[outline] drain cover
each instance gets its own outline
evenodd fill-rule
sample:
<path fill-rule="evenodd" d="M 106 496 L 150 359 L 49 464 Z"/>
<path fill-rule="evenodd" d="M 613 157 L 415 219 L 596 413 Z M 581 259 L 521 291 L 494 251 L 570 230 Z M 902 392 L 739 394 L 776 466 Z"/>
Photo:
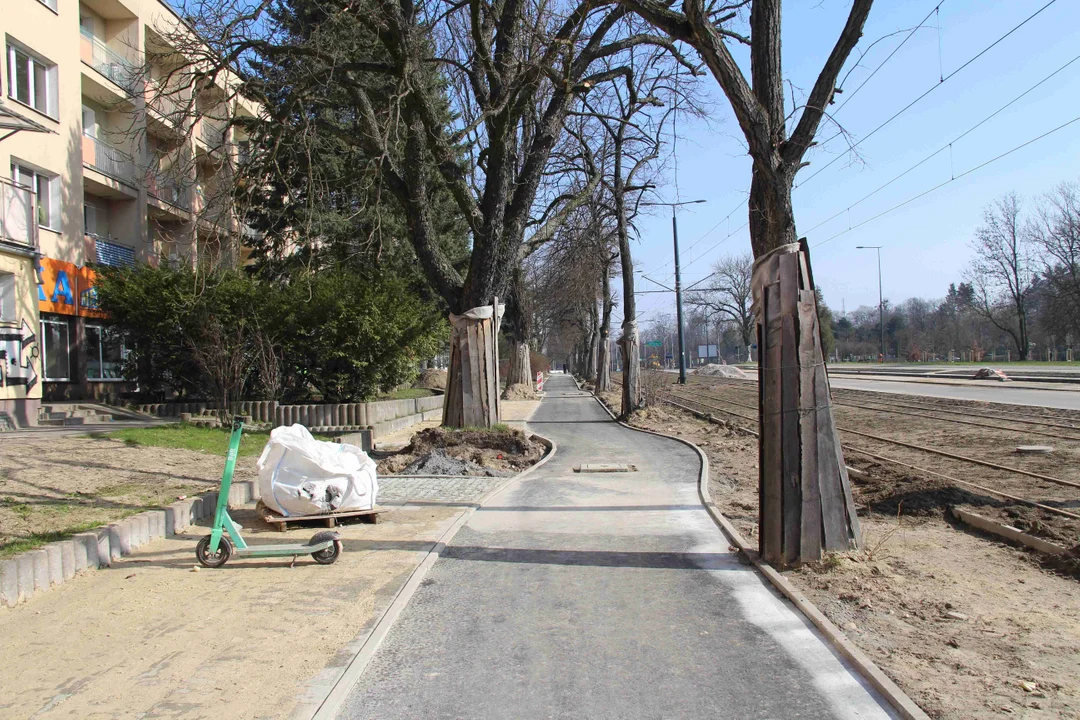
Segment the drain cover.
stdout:
<path fill-rule="evenodd" d="M 579 465 L 581 466 L 575 468 L 575 472 L 584 473 L 605 473 L 632 472 L 636 471 L 636 467 L 632 465 L 624 464 L 593 463 Z"/>

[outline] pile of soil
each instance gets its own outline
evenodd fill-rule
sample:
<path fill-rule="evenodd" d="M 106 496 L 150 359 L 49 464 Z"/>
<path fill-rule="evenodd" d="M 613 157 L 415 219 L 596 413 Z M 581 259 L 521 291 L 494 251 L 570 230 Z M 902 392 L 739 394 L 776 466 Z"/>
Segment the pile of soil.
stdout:
<path fill-rule="evenodd" d="M 536 400 L 542 397 L 533 390 L 533 386 L 527 383 L 519 383 L 508 386 L 503 392 L 502 399 L 507 400 Z"/>
<path fill-rule="evenodd" d="M 447 379 L 447 372 L 443 370 L 429 369 L 422 371 L 414 383 L 414 387 L 419 388 L 445 390 Z"/>
<path fill-rule="evenodd" d="M 738 367 L 725 365 L 714 365 L 710 364 L 699 368 L 693 371 L 694 375 L 712 376 L 736 379 L 752 379 L 752 376 L 747 374 Z"/>
<path fill-rule="evenodd" d="M 379 474 L 404 474 L 492 476 L 512 475 L 534 464 L 543 457 L 546 447 L 518 430 L 501 426 L 489 430 L 459 429 L 436 427 L 422 430 L 415 435 L 411 443 L 402 450 L 382 459 L 377 468 Z"/>

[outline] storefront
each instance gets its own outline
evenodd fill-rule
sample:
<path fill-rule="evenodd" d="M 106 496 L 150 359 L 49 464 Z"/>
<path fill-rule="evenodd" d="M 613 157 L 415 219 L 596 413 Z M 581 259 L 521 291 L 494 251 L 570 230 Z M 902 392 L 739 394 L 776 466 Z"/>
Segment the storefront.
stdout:
<path fill-rule="evenodd" d="M 112 400 L 125 388 L 122 371 L 124 352 L 122 344 L 104 320 L 105 316 L 97 308 L 93 286 L 96 276 L 92 269 L 49 258 L 41 258 L 39 267 L 42 282 L 38 289 L 38 308 L 40 312 L 41 361 L 43 372 L 43 397 L 47 400 L 83 400 L 87 399 Z"/>

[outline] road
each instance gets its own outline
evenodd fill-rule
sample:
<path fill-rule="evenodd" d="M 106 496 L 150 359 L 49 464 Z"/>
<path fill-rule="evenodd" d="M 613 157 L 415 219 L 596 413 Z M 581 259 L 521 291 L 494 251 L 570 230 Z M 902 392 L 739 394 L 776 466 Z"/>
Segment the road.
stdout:
<path fill-rule="evenodd" d="M 860 390 L 907 395 L 918 395 L 941 398 L 1024 405 L 1075 410 L 1080 410 L 1080 393 L 1073 389 L 1034 389 L 1004 383 L 992 385 L 959 385 L 928 383 L 913 381 L 858 379 L 835 375 L 829 378 L 832 388 Z"/>
<path fill-rule="evenodd" d="M 529 425 L 559 445 L 552 460 L 518 483 L 512 484 L 472 516 L 430 571 L 348 697 L 338 717 L 361 718 L 879 718 L 894 717 L 885 704 L 842 660 L 798 612 L 737 556 L 701 504 L 696 487 L 701 463 L 695 451 L 677 442 L 627 429 L 611 421 L 591 395 L 578 391 L 571 378 L 555 375 L 549 381 L 547 396 Z M 574 472 L 583 463 L 631 463 L 635 472 L 595 474 Z"/>

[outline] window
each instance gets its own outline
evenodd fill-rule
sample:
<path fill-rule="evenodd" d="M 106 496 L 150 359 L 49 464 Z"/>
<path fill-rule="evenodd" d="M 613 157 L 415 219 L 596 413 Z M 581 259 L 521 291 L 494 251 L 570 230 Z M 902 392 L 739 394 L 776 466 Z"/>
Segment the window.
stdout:
<path fill-rule="evenodd" d="M 107 326 L 86 324 L 87 380 L 123 380 L 123 362 L 125 354 L 124 347 L 116 332 Z"/>
<path fill-rule="evenodd" d="M 35 191 L 37 197 L 38 219 L 38 226 L 57 231 L 60 231 L 59 214 L 60 200 L 59 196 L 60 188 L 59 178 L 21 165 L 13 164 L 11 168 L 11 177 L 14 182 L 29 187 Z"/>
<path fill-rule="evenodd" d="M 16 279 L 14 274 L 10 273 L 0 273 L 0 322 L 9 323 L 15 322 L 16 306 Z"/>
<path fill-rule="evenodd" d="M 8 92 L 10 97 L 55 119 L 58 117 L 57 108 L 56 65 L 35 56 L 18 46 L 9 45 L 9 81 Z"/>
<path fill-rule="evenodd" d="M 50 381 L 70 381 L 70 355 L 69 330 L 67 322 L 54 320 L 41 320 L 42 345 L 43 351 L 42 366 L 44 370 L 44 379 Z"/>
<path fill-rule="evenodd" d="M 38 1 L 55 12 L 58 12 L 58 4 L 57 0 L 40 0 Z"/>

